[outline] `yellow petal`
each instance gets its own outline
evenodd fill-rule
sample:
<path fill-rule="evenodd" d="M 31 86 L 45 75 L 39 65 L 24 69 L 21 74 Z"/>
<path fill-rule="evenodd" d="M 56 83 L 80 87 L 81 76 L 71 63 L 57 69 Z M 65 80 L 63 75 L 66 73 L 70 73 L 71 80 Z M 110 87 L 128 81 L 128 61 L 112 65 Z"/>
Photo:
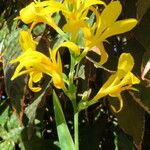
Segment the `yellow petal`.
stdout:
<path fill-rule="evenodd" d="M 61 43 L 58 47 L 55 48 L 56 52 L 60 47 L 66 47 L 72 52 L 78 55 L 80 54 L 80 49 L 79 48 L 75 43 L 71 42 L 65 42 Z"/>
<path fill-rule="evenodd" d="M 79 10 L 79 12 L 82 12 L 86 9 L 93 5 L 102 5 L 106 6 L 105 2 L 104 2 L 100 0 L 85 0 L 85 1 L 81 6 Z"/>
<path fill-rule="evenodd" d="M 99 48 L 100 52 L 101 58 L 99 63 L 102 65 L 107 62 L 108 58 L 108 55 L 106 51 L 102 42 L 98 44 L 97 47 Z"/>
<path fill-rule="evenodd" d="M 118 97 L 118 98 L 120 105 L 119 109 L 117 111 L 115 107 L 111 105 L 112 110 L 116 113 L 118 113 L 122 110 L 123 106 L 123 100 L 121 96 L 122 95 L 119 95 L 114 97 Z"/>
<path fill-rule="evenodd" d="M 118 70 L 122 70 L 126 72 L 130 72 L 133 68 L 134 64 L 134 60 L 131 54 L 129 53 L 122 53 L 119 58 L 118 65 Z"/>
<path fill-rule="evenodd" d="M 34 20 L 36 16 L 35 13 L 35 3 L 33 2 L 27 6 L 20 11 L 20 19 L 26 24 L 32 23 Z"/>
<path fill-rule="evenodd" d="M 64 87 L 64 83 L 62 78 L 57 72 L 53 72 L 52 74 L 52 78 L 54 86 L 59 89 L 62 89 Z"/>
<path fill-rule="evenodd" d="M 30 76 L 28 83 L 29 88 L 34 92 L 39 92 L 41 89 L 41 87 L 33 87 L 33 73 L 31 71 Z"/>
<path fill-rule="evenodd" d="M 128 85 L 139 84 L 140 82 L 140 80 L 132 73 L 130 72 L 126 74 L 126 75 L 120 83 L 122 86 Z"/>
<path fill-rule="evenodd" d="M 130 30 L 136 26 L 137 22 L 137 20 L 135 19 L 125 19 L 127 20 L 123 20 L 115 22 L 115 23 L 105 30 L 103 34 L 100 36 L 100 40 L 102 40 L 102 41 L 111 36 L 119 34 L 130 31 Z"/>
<path fill-rule="evenodd" d="M 20 31 L 19 42 L 22 49 L 23 50 L 25 51 L 30 49 L 31 50 L 35 50 L 36 48 L 37 42 L 33 40 L 31 33 L 30 33 L 26 31 L 22 30 Z"/>
<path fill-rule="evenodd" d="M 58 51 L 57 58 L 57 67 L 58 73 L 60 73 L 61 75 L 62 71 L 62 63 L 61 58 L 59 53 Z"/>
<path fill-rule="evenodd" d="M 32 79 L 34 83 L 39 82 L 43 76 L 41 72 L 33 72 L 32 77 L 33 75 L 33 79 Z"/>
<path fill-rule="evenodd" d="M 122 10 L 122 7 L 119 1 L 113 1 L 109 3 L 104 9 L 99 17 L 100 17 L 101 21 L 101 25 L 99 29 L 98 30 L 98 34 L 102 34 L 100 33 L 104 31 L 103 30 L 112 25 L 116 20 L 119 16 Z"/>

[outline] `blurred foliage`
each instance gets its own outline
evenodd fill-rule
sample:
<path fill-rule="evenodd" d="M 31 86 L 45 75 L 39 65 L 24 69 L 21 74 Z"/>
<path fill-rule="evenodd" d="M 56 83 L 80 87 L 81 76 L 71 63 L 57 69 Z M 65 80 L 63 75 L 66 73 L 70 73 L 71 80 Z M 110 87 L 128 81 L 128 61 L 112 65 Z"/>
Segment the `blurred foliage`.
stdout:
<path fill-rule="evenodd" d="M 105 67 L 115 70 L 119 55 L 123 52 L 129 52 L 135 57 L 135 64 L 134 71 L 139 78 L 141 78 L 141 83 L 139 86 L 139 92 L 136 94 L 129 92 L 124 93 L 124 106 L 122 111 L 117 114 L 112 114 L 109 107 L 109 103 L 117 102 L 107 98 L 103 101 L 89 108 L 80 114 L 80 140 L 80 149 L 94 150 L 103 149 L 105 150 L 110 149 L 120 150 L 139 149 L 150 149 L 150 145 L 149 143 L 150 135 L 146 131 L 150 132 L 149 120 L 150 108 L 150 65 L 148 65 L 150 61 L 150 0 L 121 0 L 124 10 L 120 17 L 122 18 L 131 17 L 136 17 L 140 20 L 138 26 L 131 32 L 118 36 L 113 37 L 109 39 L 109 45 L 106 46 L 111 57 Z M 18 25 L 13 19 L 18 15 L 20 9 L 22 8 L 33 0 L 0 0 L 0 64 L 0 143 L 0 149 L 5 150 L 12 150 L 16 149 L 27 150 L 40 149 L 44 150 L 49 149 L 53 150 L 58 149 L 57 138 L 55 123 L 54 113 L 52 105 L 52 91 L 50 86 L 50 78 L 46 76 L 42 83 L 43 90 L 37 94 L 32 93 L 25 85 L 27 77 L 23 76 L 19 77 L 17 80 L 9 81 L 16 66 L 9 64 L 10 60 L 18 56 L 21 52 L 18 42 L 18 27 L 27 28 L 21 24 Z M 95 69 L 88 60 L 84 60 L 76 76 L 79 80 L 81 85 L 79 91 L 84 89 L 92 89 L 96 93 L 101 85 L 98 83 L 103 83 L 108 76 L 103 69 Z M 39 50 L 47 43 L 46 34 L 54 40 L 57 37 L 49 35 L 46 26 L 39 25 L 35 28 L 34 33 L 40 40 Z M 69 102 L 62 96 L 63 111 L 67 117 L 65 118 L 71 132 L 72 130 L 72 123 L 71 121 L 72 115 Z M 63 63 L 68 65 L 69 59 L 66 52 L 62 52 L 62 58 L 64 58 Z M 94 59 L 96 59 L 96 55 L 88 54 Z M 88 78 L 85 82 L 83 80 L 88 74 Z M 62 92 L 58 92 L 59 96 L 61 96 Z M 66 127 L 61 127 L 63 128 L 67 131 Z M 56 119 L 56 123 L 60 122 Z M 116 107 L 119 104 L 115 103 Z M 57 41 L 60 42 L 61 38 Z M 1 54 L 3 51 L 3 57 Z"/>

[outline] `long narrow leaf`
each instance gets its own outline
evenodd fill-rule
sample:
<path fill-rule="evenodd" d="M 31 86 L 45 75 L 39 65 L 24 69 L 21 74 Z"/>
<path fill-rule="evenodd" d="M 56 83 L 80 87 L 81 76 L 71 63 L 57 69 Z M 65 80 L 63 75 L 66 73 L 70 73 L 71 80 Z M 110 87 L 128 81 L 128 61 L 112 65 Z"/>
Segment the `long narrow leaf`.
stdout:
<path fill-rule="evenodd" d="M 54 90 L 53 93 L 53 100 L 54 106 L 55 118 L 57 127 L 57 131 L 59 139 L 59 142 L 61 150 L 74 150 L 75 148 L 73 141 L 71 136 L 67 125 L 66 122 L 62 108 L 57 95 L 56 94 Z"/>

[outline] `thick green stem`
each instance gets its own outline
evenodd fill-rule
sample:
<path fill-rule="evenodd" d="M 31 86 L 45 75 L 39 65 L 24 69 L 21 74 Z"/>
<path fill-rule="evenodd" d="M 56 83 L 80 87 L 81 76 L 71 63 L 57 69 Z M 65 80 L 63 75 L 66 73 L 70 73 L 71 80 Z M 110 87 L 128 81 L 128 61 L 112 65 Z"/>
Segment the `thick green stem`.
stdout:
<path fill-rule="evenodd" d="M 76 96 L 76 88 L 74 88 L 75 84 L 74 86 L 74 75 L 75 71 L 74 68 L 75 70 L 76 61 L 75 56 L 74 58 L 71 54 L 71 62 L 70 66 L 69 81 L 70 85 L 69 89 L 71 89 L 71 94 L 70 92 L 71 96 L 70 94 L 69 97 L 72 103 L 74 111 L 74 136 L 75 150 L 79 150 L 79 133 L 78 120 L 78 116 L 79 114 L 77 105 Z"/>

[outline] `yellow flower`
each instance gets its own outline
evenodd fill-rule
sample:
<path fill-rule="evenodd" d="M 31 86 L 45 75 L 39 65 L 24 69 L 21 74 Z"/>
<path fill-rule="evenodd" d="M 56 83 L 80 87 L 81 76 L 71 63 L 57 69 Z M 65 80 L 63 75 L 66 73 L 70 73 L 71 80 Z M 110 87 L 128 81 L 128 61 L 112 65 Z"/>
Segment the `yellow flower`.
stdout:
<path fill-rule="evenodd" d="M 51 0 L 47 1 L 42 1 L 44 2 L 35 1 L 31 3 L 20 11 L 20 16 L 15 19 L 20 19 L 26 24 L 31 24 L 30 30 L 32 30 L 35 25 L 39 23 L 44 23 L 49 25 L 55 29 L 56 31 L 62 35 L 64 35 L 64 33 L 56 24 L 52 18 L 52 15 L 56 12 L 62 9 L 63 9 L 63 5 L 62 5 L 59 3 L 55 1 Z"/>
<path fill-rule="evenodd" d="M 118 97 L 120 102 L 120 109 L 117 111 L 116 110 L 112 105 L 112 107 L 115 112 L 118 112 L 122 109 L 123 105 L 123 101 L 121 96 L 121 92 L 129 89 L 134 90 L 134 88 L 132 88 L 132 85 L 141 83 L 140 82 L 140 81 L 131 71 L 134 65 L 134 61 L 132 56 L 128 53 L 122 53 L 119 59 L 118 65 L 118 69 L 116 73 L 110 76 L 103 86 L 100 89 L 94 98 L 90 101 L 89 100 L 89 105 L 96 103 L 99 99 L 107 95 L 111 96 L 112 97 Z"/>
<path fill-rule="evenodd" d="M 99 54 L 101 55 L 101 59 L 100 63 L 103 64 L 107 61 L 108 57 L 108 55 L 105 50 L 103 44 L 103 42 L 105 42 L 107 38 L 115 35 L 123 33 L 129 31 L 133 28 L 134 28 L 137 23 L 137 20 L 135 19 L 128 19 L 116 21 L 120 14 L 122 10 L 122 7 L 119 1 L 111 1 L 104 9 L 100 15 L 97 14 L 95 10 L 96 17 L 96 21 L 92 26 L 88 28 L 84 28 L 85 43 L 85 47 L 89 47 L 87 48 L 90 49 L 95 46 L 99 49 Z"/>
<path fill-rule="evenodd" d="M 24 74 L 29 74 L 29 80 L 28 85 L 31 90 L 35 92 L 37 92 L 41 90 L 41 87 L 34 87 L 33 83 L 36 83 L 40 81 L 43 76 L 43 73 L 48 75 L 52 77 L 52 79 L 53 83 L 56 88 L 60 89 L 64 87 L 64 83 L 62 79 L 62 68 L 61 59 L 58 52 L 57 59 L 53 57 L 51 59 L 46 56 L 43 54 L 37 51 L 33 51 L 27 50 L 22 55 L 15 59 L 10 62 L 12 63 L 19 62 L 19 64 L 16 69 L 13 76 L 12 76 L 11 80 L 13 80 L 18 77 Z"/>
<path fill-rule="evenodd" d="M 88 12 L 94 10 L 94 5 L 105 5 L 105 3 L 103 1 L 99 0 L 70 0 L 66 0 L 62 3 L 66 6 L 66 9 L 62 10 L 63 13 L 66 19 L 66 23 L 67 22 L 63 27 L 63 29 L 65 32 L 69 32 L 71 35 L 71 40 L 74 41 L 76 40 L 79 30 L 85 27 L 88 27 L 88 22 L 87 24 L 88 16 Z"/>
<path fill-rule="evenodd" d="M 38 42 L 34 41 L 32 37 L 32 34 L 29 32 L 22 30 L 20 32 L 19 39 L 19 43 L 23 51 L 30 50 L 28 49 L 32 50 L 36 50 L 36 45 L 37 47 Z"/>

